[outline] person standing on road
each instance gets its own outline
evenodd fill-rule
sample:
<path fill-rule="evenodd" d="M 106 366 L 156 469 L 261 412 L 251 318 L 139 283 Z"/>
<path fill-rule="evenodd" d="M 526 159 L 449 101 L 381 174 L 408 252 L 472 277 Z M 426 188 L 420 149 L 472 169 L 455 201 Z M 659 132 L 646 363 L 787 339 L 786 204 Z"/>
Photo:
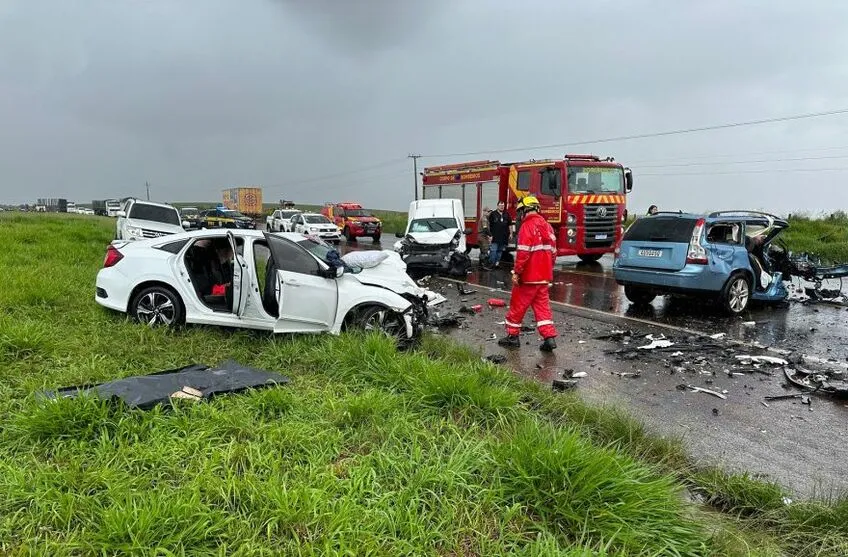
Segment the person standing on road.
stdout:
<path fill-rule="evenodd" d="M 539 202 L 534 196 L 526 196 L 519 201 L 518 209 L 522 217 L 522 224 L 519 230 L 512 279 L 513 286 L 508 311 L 505 318 L 507 336 L 500 339 L 497 343 L 502 346 L 512 348 L 521 346 L 519 336 L 523 319 L 528 309 L 532 307 L 538 331 L 544 340 L 539 349 L 545 351 L 551 351 L 556 348 L 555 338 L 557 334 L 550 305 L 549 288 L 553 280 L 553 266 L 557 255 L 555 234 L 551 226 L 539 213 Z"/>
<path fill-rule="evenodd" d="M 491 212 L 488 206 L 483 209 L 481 216 L 478 220 L 478 246 L 480 253 L 480 261 L 481 265 L 489 258 L 490 238 L 489 223 L 488 219 Z"/>
<path fill-rule="evenodd" d="M 511 233 L 513 224 L 511 218 L 505 211 L 505 201 L 499 201 L 497 205 L 497 209 L 490 214 L 488 219 L 491 242 L 489 253 L 489 266 L 498 268 L 501 257 L 508 243 Z"/>

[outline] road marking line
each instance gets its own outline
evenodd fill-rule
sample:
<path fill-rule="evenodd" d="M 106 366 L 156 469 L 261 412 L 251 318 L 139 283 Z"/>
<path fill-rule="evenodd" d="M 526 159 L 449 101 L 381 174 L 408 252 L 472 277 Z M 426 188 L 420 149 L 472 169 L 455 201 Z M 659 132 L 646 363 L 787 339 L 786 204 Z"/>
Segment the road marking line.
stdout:
<path fill-rule="evenodd" d="M 674 325 L 633 317 L 618 314 L 592 308 L 588 308 L 554 300 L 550 300 L 551 304 L 578 312 L 584 312 L 608 318 L 630 321 L 648 326 L 657 327 L 707 339 L 714 340 L 711 333 Z M 804 360 L 822 365 L 848 369 L 848 363 L 834 362 L 817 356 L 813 356 L 802 353 Z M 758 349 L 757 344 L 734 339 L 725 339 L 732 345 L 754 349 Z M 475 286 L 494 292 L 503 293 L 509 295 L 510 291 L 477 284 Z M 766 346 L 766 351 L 783 356 L 787 355 L 784 350 Z M 461 284 L 468 284 L 464 281 L 443 277 L 438 277 L 439 280 Z"/>

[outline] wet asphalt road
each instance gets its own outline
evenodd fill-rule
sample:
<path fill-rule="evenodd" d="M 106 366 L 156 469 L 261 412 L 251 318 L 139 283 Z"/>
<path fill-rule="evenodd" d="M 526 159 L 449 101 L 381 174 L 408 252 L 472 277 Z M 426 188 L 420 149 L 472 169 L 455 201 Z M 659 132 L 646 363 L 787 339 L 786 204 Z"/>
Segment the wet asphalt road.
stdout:
<path fill-rule="evenodd" d="M 709 301 L 658 297 L 648 308 L 638 308 L 630 304 L 612 276 L 612 256 L 606 256 L 597 264 L 585 264 L 574 258 L 559 258 L 551 294 L 552 300 L 569 305 L 707 333 L 726 333 L 730 338 L 777 348 L 796 351 L 823 359 L 829 359 L 848 364 L 848 308 L 824 303 L 812 305 L 791 302 L 780 307 L 768 306 L 753 308 L 741 317 L 731 318 L 723 314 Z M 468 282 L 502 290 L 508 296 L 509 268 L 486 271 L 478 269 L 475 261 L 474 269 L 468 277 Z M 368 239 L 349 244 L 343 241 L 341 249 L 391 249 L 396 237 L 383 237 L 379 245 Z M 757 324 L 753 327 L 742 325 L 753 320 Z M 470 255 L 477 257 L 475 249 Z"/>
<path fill-rule="evenodd" d="M 825 497 L 848 490 L 845 463 L 848 459 L 848 406 L 845 401 L 812 394 L 809 406 L 796 399 L 765 402 L 764 396 L 798 394 L 799 390 L 785 387 L 781 368 L 765 366 L 757 369 L 739 364 L 735 356 L 762 352 L 724 340 L 715 341 L 647 324 L 633 322 L 618 316 L 602 316 L 579 309 L 554 306 L 554 319 L 559 332 L 558 349 L 550 355 L 537 349 L 541 339 L 531 327 L 522 336 L 522 347 L 512 350 L 498 347 L 492 336 L 502 336 L 505 308 L 488 307 L 487 299 L 499 295 L 483 287 L 469 287 L 475 293 L 461 296 L 454 282 L 435 279 L 428 285 L 449 299 L 434 310 L 442 316 L 458 311 L 460 307 L 483 304 L 480 314 L 466 315 L 459 327 L 442 327 L 439 332 L 479 350 L 483 356 L 504 355 L 506 366 L 525 377 L 545 384 L 584 371 L 586 376 L 578 380 L 577 391 L 584 400 L 622 410 L 646 424 L 650 432 L 681 439 L 694 461 L 741 473 L 745 472 L 784 485 L 795 498 Z M 663 334 L 675 344 L 666 350 L 639 350 L 648 334 Z M 602 339 L 613 330 L 632 329 L 631 339 Z M 688 389 L 689 385 L 723 393 L 726 399 Z M 523 324 L 532 326 L 532 314 L 528 314 Z"/>
<path fill-rule="evenodd" d="M 460 327 L 443 328 L 441 332 L 480 350 L 483 355 L 504 354 L 505 365 L 524 376 L 545 384 L 581 371 L 587 374 L 576 387 L 582 399 L 625 410 L 645 423 L 652 432 L 682 439 L 692 457 L 701 464 L 710 464 L 779 482 L 798 498 L 823 497 L 848 489 L 844 463 L 848 460 L 847 402 L 814 395 L 809 406 L 796 399 L 765 402 L 763 396 L 798 393 L 793 387 L 786 387 L 780 368 L 755 370 L 738 366 L 734 356 L 760 352 L 750 346 L 756 343 L 845 363 L 846 308 L 793 303 L 783 308 L 756 308 L 743 318 L 726 318 L 709 305 L 658 299 L 649 310 L 634 311 L 611 276 L 611 260 L 590 266 L 560 259 L 552 292 L 555 319 L 560 333 L 558 349 L 552 354 L 541 353 L 537 347 L 540 340 L 534 330 L 522 334 L 522 348 L 512 351 L 498 347 L 491 337 L 503 335 L 504 308 L 490 308 L 485 304 L 489 297 L 507 298 L 508 270 L 474 271 L 467 278 L 472 295 L 461 295 L 452 281 L 434 280 L 429 284 L 449 299 L 436 310 L 440 315 L 457 311 L 462 305 L 483 304 L 482 313 L 465 317 Z M 669 351 L 638 351 L 646 334 L 664 334 L 676 344 Z M 341 249 L 391 249 L 395 239 L 386 238 L 379 246 L 368 240 L 347 246 L 342 241 Z M 633 330 L 631 341 L 598 339 L 614 330 Z M 684 388 L 686 384 L 725 393 L 726 400 Z M 686 332 L 726 333 L 728 338 L 715 341 Z M 746 319 L 758 322 L 754 328 L 741 325 Z M 684 356 L 672 357 L 679 348 Z M 531 325 L 530 313 L 524 323 Z M 732 340 L 745 341 L 741 347 Z"/>

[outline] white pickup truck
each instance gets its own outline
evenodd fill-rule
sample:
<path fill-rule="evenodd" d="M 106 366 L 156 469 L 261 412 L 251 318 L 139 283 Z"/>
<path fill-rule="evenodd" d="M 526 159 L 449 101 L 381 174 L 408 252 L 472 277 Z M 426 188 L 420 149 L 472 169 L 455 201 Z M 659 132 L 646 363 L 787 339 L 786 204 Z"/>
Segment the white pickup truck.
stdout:
<path fill-rule="evenodd" d="M 278 209 L 266 218 L 266 230 L 269 232 L 289 232 L 293 231 L 291 218 L 295 215 L 301 213 L 301 211 L 292 209 Z"/>

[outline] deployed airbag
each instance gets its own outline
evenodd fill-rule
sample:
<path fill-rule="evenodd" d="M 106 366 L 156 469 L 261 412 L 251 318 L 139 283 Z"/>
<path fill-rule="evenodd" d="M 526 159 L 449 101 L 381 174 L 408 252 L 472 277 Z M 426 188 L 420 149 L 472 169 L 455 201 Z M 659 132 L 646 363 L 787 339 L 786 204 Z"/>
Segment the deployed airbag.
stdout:
<path fill-rule="evenodd" d="M 359 267 L 364 269 L 376 267 L 390 256 L 390 252 L 371 250 L 367 251 L 355 251 L 345 254 L 342 258 L 343 261 L 350 266 L 355 267 Z"/>
<path fill-rule="evenodd" d="M 251 388 L 260 388 L 289 383 L 289 379 L 279 374 L 242 365 L 232 360 L 228 360 L 216 367 L 195 364 L 176 369 L 146 375 L 129 377 L 95 385 L 65 387 L 45 394 L 48 398 L 72 398 L 84 394 L 92 394 L 104 399 L 120 399 L 130 408 L 148 409 L 160 404 L 170 406 L 172 398 L 178 398 L 198 400 L 207 399 L 220 394 L 235 393 Z"/>

